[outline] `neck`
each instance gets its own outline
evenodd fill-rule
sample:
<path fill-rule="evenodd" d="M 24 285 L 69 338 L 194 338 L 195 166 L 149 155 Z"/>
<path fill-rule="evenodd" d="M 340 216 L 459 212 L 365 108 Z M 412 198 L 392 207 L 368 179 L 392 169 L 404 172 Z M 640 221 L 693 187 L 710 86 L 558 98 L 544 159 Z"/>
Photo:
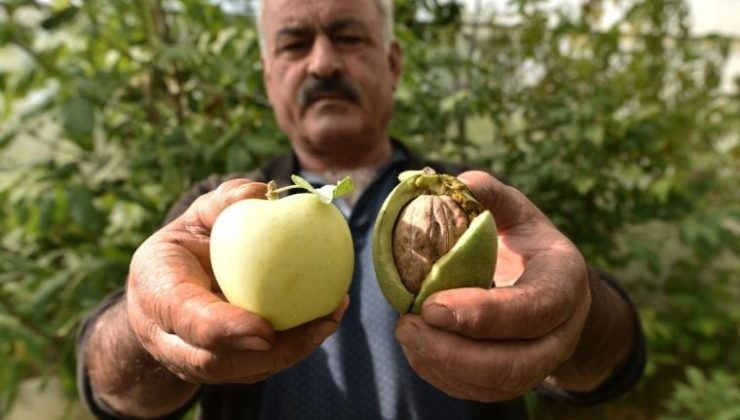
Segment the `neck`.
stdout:
<path fill-rule="evenodd" d="M 385 137 L 382 141 L 374 142 L 367 144 L 358 144 L 348 141 L 345 147 L 318 148 L 304 147 L 305 143 L 299 142 L 294 142 L 293 147 L 301 167 L 306 170 L 318 173 L 323 173 L 330 171 L 352 170 L 362 168 L 377 168 L 390 160 L 392 156 L 392 146 L 389 138 Z"/>

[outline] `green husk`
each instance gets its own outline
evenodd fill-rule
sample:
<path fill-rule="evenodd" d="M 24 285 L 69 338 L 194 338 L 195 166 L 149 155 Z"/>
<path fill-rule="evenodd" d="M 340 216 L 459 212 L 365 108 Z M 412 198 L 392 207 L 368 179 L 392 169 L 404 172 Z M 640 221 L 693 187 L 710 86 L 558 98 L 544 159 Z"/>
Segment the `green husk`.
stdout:
<path fill-rule="evenodd" d="M 374 227 L 373 238 L 373 256 L 376 275 L 382 292 L 393 308 L 400 313 L 420 313 L 424 301 L 433 293 L 453 288 L 466 287 L 491 288 L 496 259 L 497 237 L 496 227 L 492 215 L 477 202 L 468 188 L 459 180 L 451 175 L 437 174 L 428 167 L 421 171 L 409 171 L 402 173 L 399 177 L 400 182 L 389 195 L 382 206 Z M 423 282 L 418 295 L 414 295 L 406 289 L 396 267 L 393 252 L 392 236 L 396 221 L 404 207 L 415 198 L 423 194 L 448 195 L 469 215 L 470 225 L 450 251 L 438 260 Z"/>

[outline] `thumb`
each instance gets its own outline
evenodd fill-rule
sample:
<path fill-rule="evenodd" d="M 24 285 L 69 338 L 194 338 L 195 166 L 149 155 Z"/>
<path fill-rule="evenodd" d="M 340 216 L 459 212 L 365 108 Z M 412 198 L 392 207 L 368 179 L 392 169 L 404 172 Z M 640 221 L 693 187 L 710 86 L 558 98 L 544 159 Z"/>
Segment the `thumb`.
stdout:
<path fill-rule="evenodd" d="M 518 190 L 503 183 L 488 173 L 481 171 L 467 171 L 458 176 L 471 190 L 476 199 L 486 208 L 490 210 L 496 222 L 498 229 L 503 230 L 519 225 L 528 220 L 539 210 Z"/>
<path fill-rule="evenodd" d="M 204 228 L 209 232 L 219 214 L 227 207 L 235 202 L 249 198 L 264 198 L 267 190 L 266 184 L 258 182 L 251 182 L 250 180 L 241 178 L 242 179 L 233 179 L 220 184 L 218 188 L 198 198 L 186 211 L 183 215 L 184 221 L 189 224 L 199 226 Z"/>
<path fill-rule="evenodd" d="M 186 249 L 195 256 L 202 266 L 208 270 L 210 267 L 209 238 L 212 227 L 216 219 L 225 208 L 238 201 L 250 198 L 264 198 L 267 188 L 266 184 L 242 178 L 229 180 L 219 185 L 217 189 L 202 195 L 195 200 L 185 212 L 151 237 Z"/>

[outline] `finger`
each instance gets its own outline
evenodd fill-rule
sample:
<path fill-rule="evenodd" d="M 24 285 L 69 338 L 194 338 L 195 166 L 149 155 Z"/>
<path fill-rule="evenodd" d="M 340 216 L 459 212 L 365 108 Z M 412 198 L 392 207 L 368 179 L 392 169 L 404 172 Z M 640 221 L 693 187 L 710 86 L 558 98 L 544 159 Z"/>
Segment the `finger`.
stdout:
<path fill-rule="evenodd" d="M 396 335 L 401 345 L 421 359 L 418 363 L 426 364 L 443 376 L 455 378 L 461 381 L 487 388 L 493 388 L 507 392 L 520 393 L 532 388 L 570 356 L 572 348 L 564 346 L 565 340 L 561 333 L 551 334 L 536 340 L 486 341 L 477 341 L 426 325 L 420 317 L 407 315 L 401 318 L 397 326 Z"/>
<path fill-rule="evenodd" d="M 214 294 L 210 288 L 211 280 L 197 260 L 191 255 L 172 244 L 154 244 L 138 250 L 132 262 L 128 288 L 128 296 L 134 311 L 139 310 L 166 332 L 174 333 L 190 344 L 205 349 L 240 350 L 250 349 L 257 350 L 268 348 L 274 340 L 274 331 L 267 321 L 258 316 L 226 302 Z"/>
<path fill-rule="evenodd" d="M 588 286 L 585 271 L 581 271 L 585 265 L 579 255 L 554 251 L 538 254 L 529 261 L 523 274 L 514 286 L 488 289 L 466 288 L 452 289 L 436 293 L 426 300 L 422 309 L 423 320 L 431 325 L 472 338 L 483 339 L 528 339 L 540 337 L 554 330 L 571 317 L 580 300 L 588 297 Z"/>
<path fill-rule="evenodd" d="M 267 191 L 267 184 L 256 182 L 252 182 L 247 179 L 240 178 L 230 180 L 221 184 L 205 202 L 195 206 L 194 211 L 197 215 L 198 219 L 209 231 L 219 214 L 227 207 L 235 202 L 249 198 L 255 198 L 264 199 Z"/>
<path fill-rule="evenodd" d="M 262 351 L 240 351 L 234 352 L 214 351 L 196 347 L 177 336 L 166 332 L 154 326 L 151 342 L 144 346 L 167 368 L 189 382 L 198 383 L 251 383 L 265 378 L 299 362 L 317 348 L 325 339 L 336 331 L 337 323 L 331 316 L 308 323 L 296 328 L 280 333 L 271 349 Z"/>
<path fill-rule="evenodd" d="M 288 330 L 278 332 L 273 348 L 266 352 L 261 352 L 257 354 L 260 358 L 251 363 L 257 368 L 257 375 L 270 375 L 294 365 L 314 351 L 330 336 L 335 333 L 349 305 L 349 296 L 345 295 L 337 309 L 332 313 L 318 319 Z M 242 377 L 236 376 L 227 381 L 234 383 L 242 383 Z"/>
<path fill-rule="evenodd" d="M 410 365 L 419 376 L 436 388 L 448 395 L 455 398 L 485 402 L 494 402 L 510 400 L 520 395 L 515 393 L 500 390 L 494 387 L 489 387 L 472 384 L 451 376 L 446 376 L 440 373 L 430 365 L 412 349 L 406 347 L 402 347 L 403 352 Z"/>
<path fill-rule="evenodd" d="M 503 232 L 541 215 L 537 208 L 520 192 L 514 188 L 506 185 L 489 174 L 482 171 L 467 171 L 458 176 L 471 190 L 476 198 L 483 206 L 491 211 L 498 229 Z"/>
<path fill-rule="evenodd" d="M 259 374 L 270 374 L 278 372 L 294 365 L 305 358 L 317 348 L 330 336 L 336 332 L 337 328 L 349 305 L 349 298 L 346 294 L 337 309 L 331 314 L 290 329 L 278 332 L 275 343 L 270 351 L 257 354 L 258 358 L 251 360 L 246 366 L 251 366 Z M 232 378 L 227 382 L 239 383 L 241 379 L 240 375 Z"/>

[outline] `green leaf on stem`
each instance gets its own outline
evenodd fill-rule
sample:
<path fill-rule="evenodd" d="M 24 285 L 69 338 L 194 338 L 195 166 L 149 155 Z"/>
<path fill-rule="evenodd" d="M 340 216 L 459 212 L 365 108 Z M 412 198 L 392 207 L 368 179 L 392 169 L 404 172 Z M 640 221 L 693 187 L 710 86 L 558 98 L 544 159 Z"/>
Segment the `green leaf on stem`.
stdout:
<path fill-rule="evenodd" d="M 312 186 L 308 181 L 297 175 L 292 175 L 291 179 L 295 185 L 283 187 L 278 189 L 274 187 L 274 182 L 268 183 L 268 191 L 266 195 L 268 199 L 276 199 L 280 193 L 299 188 L 304 189 L 311 193 L 315 194 L 322 203 L 329 204 L 336 198 L 352 193 L 354 190 L 354 185 L 350 177 L 347 176 L 335 185 L 325 185 L 317 189 Z"/>

